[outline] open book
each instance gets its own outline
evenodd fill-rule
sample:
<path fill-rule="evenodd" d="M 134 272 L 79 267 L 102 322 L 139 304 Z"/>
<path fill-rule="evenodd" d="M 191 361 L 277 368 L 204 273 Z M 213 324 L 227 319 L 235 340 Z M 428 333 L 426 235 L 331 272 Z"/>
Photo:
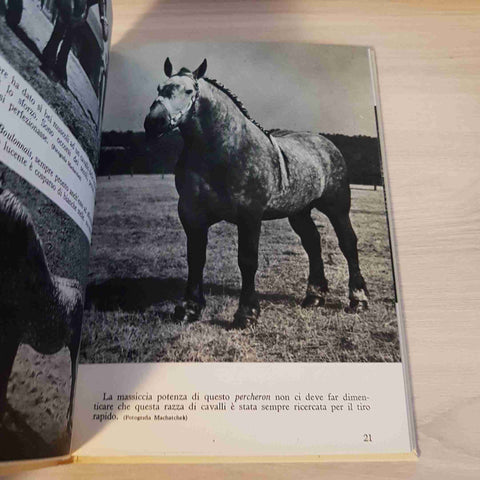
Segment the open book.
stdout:
<path fill-rule="evenodd" d="M 106 2 L 11 0 L 1 7 L 0 36 L 0 459 L 9 467 L 12 461 L 50 458 L 54 461 L 317 461 L 327 459 L 414 459 L 416 446 L 401 305 L 381 131 L 374 55 L 371 48 L 278 43 L 121 43 L 110 49 L 111 5 Z"/>

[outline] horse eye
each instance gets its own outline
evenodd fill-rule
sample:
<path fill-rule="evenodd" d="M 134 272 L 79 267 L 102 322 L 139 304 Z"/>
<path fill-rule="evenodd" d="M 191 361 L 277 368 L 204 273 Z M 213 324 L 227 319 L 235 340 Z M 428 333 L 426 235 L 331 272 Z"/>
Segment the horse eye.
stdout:
<path fill-rule="evenodd" d="M 193 91 L 192 89 L 188 89 L 187 91 L 186 89 L 186 94 L 190 94 L 194 92 Z"/>

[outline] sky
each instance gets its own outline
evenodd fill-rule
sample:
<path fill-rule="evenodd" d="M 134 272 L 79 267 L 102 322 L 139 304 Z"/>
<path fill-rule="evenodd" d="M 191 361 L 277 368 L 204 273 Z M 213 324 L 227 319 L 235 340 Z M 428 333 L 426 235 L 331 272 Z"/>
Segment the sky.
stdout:
<path fill-rule="evenodd" d="M 208 65 L 206 76 L 217 79 L 237 95 L 247 109 L 251 117 L 267 129 L 280 128 L 302 131 L 376 136 L 372 88 L 367 48 L 361 47 L 335 46 L 295 43 L 200 43 L 164 42 L 130 46 L 120 43 L 112 47 L 110 62 L 103 130 L 143 130 L 144 119 L 156 95 L 156 87 L 166 80 L 163 67 L 166 56 L 170 58 L 175 72 L 184 66 L 194 71 L 206 57 Z"/>

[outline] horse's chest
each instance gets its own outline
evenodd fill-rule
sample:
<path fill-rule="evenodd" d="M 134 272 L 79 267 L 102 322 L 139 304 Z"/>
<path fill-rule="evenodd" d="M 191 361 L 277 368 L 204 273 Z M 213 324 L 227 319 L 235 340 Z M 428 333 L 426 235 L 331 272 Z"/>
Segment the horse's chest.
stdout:
<path fill-rule="evenodd" d="M 214 217 L 229 221 L 235 222 L 240 212 L 249 212 L 253 214 L 258 210 L 262 210 L 268 199 L 256 181 L 248 181 L 245 176 L 241 177 L 237 172 L 225 168 L 211 169 L 207 172 L 185 168 L 176 172 L 176 182 L 180 200 L 187 208 L 196 209 L 200 208 L 204 211 L 211 213 Z"/>

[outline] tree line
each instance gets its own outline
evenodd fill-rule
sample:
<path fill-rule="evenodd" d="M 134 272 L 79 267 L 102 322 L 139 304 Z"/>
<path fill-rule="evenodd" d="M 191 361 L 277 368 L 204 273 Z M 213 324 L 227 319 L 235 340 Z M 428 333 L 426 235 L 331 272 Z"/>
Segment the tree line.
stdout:
<path fill-rule="evenodd" d="M 174 172 L 174 168 L 183 146 L 183 140 L 177 132 L 172 132 L 152 142 L 146 142 L 144 132 L 122 131 L 108 131 L 103 133 L 102 138 L 98 175 L 141 174 L 166 174 Z M 349 171 L 350 183 L 369 185 L 382 185 L 382 173 L 378 138 L 361 135 L 351 136 L 340 134 L 322 134 L 321 134 L 333 142 L 342 153 L 347 163 Z"/>

